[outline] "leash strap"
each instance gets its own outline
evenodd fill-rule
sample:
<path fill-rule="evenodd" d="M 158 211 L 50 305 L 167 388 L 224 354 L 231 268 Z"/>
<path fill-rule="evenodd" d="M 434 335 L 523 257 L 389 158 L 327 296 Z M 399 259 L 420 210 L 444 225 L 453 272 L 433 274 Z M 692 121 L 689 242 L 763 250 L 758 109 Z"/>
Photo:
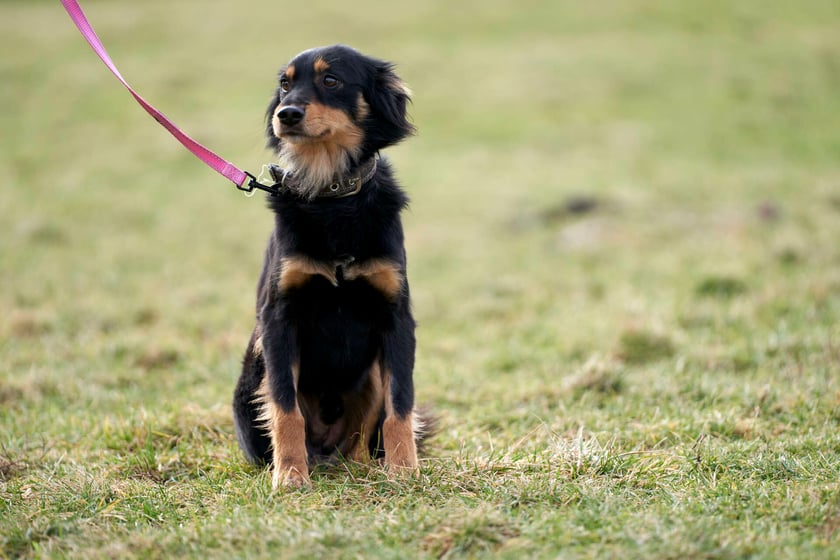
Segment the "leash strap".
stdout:
<path fill-rule="evenodd" d="M 171 121 L 139 95 L 126 81 L 119 72 L 76 0 L 61 0 L 62 4 L 77 27 L 94 51 L 109 69 L 120 81 L 143 108 L 160 124 L 165 128 L 186 148 L 211 168 L 234 183 L 238 189 L 249 192 L 256 188 L 270 192 L 274 192 L 275 188 L 260 184 L 252 174 L 243 171 L 194 140 L 181 130 Z"/>

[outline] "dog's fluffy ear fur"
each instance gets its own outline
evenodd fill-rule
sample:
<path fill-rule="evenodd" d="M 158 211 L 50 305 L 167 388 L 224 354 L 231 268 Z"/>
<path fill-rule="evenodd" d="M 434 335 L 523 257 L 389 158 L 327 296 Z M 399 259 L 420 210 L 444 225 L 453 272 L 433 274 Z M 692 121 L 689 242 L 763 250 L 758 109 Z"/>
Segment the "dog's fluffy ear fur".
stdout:
<path fill-rule="evenodd" d="M 411 92 L 398 76 L 394 73 L 392 64 L 382 61 L 374 61 L 375 73 L 372 85 L 366 93 L 364 98 L 370 107 L 371 113 L 368 122 L 376 125 L 366 130 L 366 141 L 375 151 L 387 145 L 394 144 L 414 133 L 415 127 L 408 121 L 407 106 L 411 99 Z"/>

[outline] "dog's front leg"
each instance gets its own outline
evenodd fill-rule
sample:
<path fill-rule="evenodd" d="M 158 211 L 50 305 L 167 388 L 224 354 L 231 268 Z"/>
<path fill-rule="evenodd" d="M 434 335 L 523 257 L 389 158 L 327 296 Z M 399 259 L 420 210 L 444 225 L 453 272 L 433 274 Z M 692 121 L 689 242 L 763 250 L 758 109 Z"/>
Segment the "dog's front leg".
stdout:
<path fill-rule="evenodd" d="M 281 309 L 274 306 L 267 306 L 262 312 L 263 328 L 263 352 L 266 363 L 264 420 L 271 437 L 273 470 L 272 477 L 272 488 L 276 489 L 281 486 L 292 487 L 299 487 L 310 484 L 307 463 L 307 455 L 305 443 L 305 421 L 298 404 L 296 392 L 298 377 L 298 361 L 293 328 L 284 321 Z"/>
<path fill-rule="evenodd" d="M 414 321 L 406 305 L 395 317 L 394 329 L 386 334 L 383 341 L 382 369 L 386 415 L 382 429 L 385 460 L 389 473 L 393 475 L 417 472 L 418 462 L 414 430 L 414 397 L 413 374 L 415 351 Z"/>

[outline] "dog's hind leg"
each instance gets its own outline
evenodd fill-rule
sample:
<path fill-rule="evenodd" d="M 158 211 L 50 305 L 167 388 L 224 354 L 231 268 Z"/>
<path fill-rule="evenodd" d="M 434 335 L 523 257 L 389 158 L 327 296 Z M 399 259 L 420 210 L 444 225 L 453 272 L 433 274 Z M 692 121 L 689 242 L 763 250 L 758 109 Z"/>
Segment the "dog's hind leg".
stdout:
<path fill-rule="evenodd" d="M 265 464 L 271 461 L 270 439 L 265 429 L 260 426 L 259 417 L 261 411 L 257 393 L 265 375 L 265 364 L 262 354 L 262 341 L 257 328 L 252 335 L 244 357 L 242 371 L 235 390 L 233 402 L 233 411 L 235 430 L 239 444 L 247 460 L 254 464 Z"/>

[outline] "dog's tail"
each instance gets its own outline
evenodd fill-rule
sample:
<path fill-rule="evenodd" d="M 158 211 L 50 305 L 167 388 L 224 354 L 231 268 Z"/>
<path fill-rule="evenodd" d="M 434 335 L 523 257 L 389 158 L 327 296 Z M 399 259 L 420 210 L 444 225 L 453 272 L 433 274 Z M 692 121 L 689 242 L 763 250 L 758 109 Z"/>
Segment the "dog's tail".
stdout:
<path fill-rule="evenodd" d="M 414 409 L 413 420 L 413 432 L 418 454 L 423 454 L 427 447 L 429 440 L 439 431 L 439 418 L 428 405 L 421 405 Z"/>

